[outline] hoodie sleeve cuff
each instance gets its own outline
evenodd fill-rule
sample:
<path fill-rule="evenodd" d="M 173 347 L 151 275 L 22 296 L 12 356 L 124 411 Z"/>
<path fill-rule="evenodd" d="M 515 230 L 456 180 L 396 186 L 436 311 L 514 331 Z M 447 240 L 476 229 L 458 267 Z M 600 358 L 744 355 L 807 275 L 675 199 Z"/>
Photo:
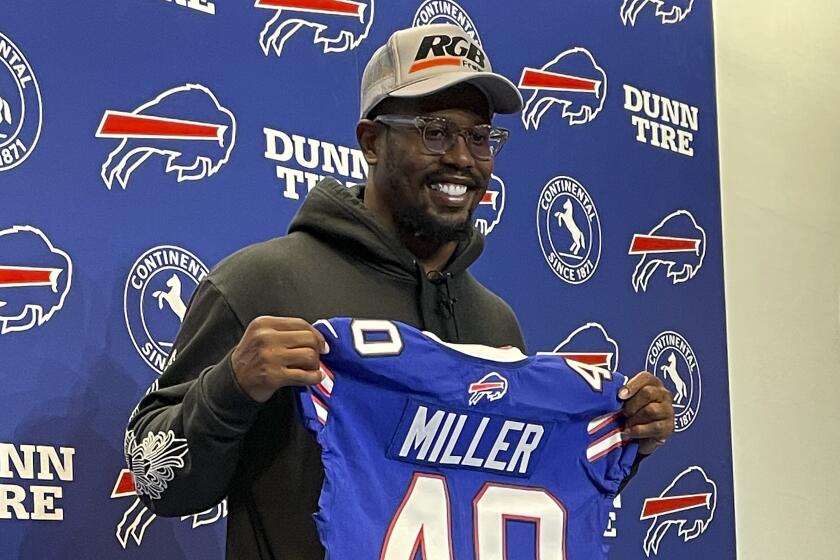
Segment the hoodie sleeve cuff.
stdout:
<path fill-rule="evenodd" d="M 238 432 L 244 432 L 250 427 L 259 411 L 262 407 L 262 403 L 254 400 L 241 389 L 235 378 L 231 362 L 231 353 L 229 352 L 222 361 L 208 369 L 203 373 L 201 381 L 203 392 L 209 408 L 218 420 Z"/>

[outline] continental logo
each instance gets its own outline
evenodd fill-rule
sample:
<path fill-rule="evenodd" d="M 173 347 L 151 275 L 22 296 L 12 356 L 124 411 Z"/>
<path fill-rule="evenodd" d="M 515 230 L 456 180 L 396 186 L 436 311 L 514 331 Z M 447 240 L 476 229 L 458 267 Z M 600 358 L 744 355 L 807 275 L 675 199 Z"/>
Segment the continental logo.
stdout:
<path fill-rule="evenodd" d="M 411 26 L 416 27 L 424 25 L 440 24 L 445 23 L 457 25 L 464 30 L 477 45 L 482 46 L 478 31 L 470 15 L 456 2 L 452 0 L 427 0 L 418 7 Z"/>
<path fill-rule="evenodd" d="M 23 162 L 32 152 L 40 136 L 42 121 L 42 100 L 38 82 L 29 63 L 20 49 L 8 38 L 0 33 L 0 73 L 0 172 L 14 168 Z"/>

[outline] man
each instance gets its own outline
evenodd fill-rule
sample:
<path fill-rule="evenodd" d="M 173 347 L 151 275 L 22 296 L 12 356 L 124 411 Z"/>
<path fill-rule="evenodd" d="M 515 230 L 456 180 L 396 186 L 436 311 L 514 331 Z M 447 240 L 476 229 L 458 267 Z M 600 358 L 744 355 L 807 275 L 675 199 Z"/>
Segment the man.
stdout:
<path fill-rule="evenodd" d="M 493 167 L 493 159 L 506 138 L 506 132 L 491 126 L 492 114 L 520 111 L 523 102 L 514 84 L 493 72 L 484 53 L 458 26 L 438 25 L 399 31 L 373 55 L 364 72 L 357 137 L 370 169 L 367 185 L 348 189 L 327 178 L 311 191 L 291 225 L 287 236 L 246 248 L 221 262 L 195 292 L 173 349 L 173 360 L 131 417 L 126 436 L 126 454 L 140 498 L 158 515 L 173 516 L 205 510 L 227 496 L 229 508 L 227 554 L 229 558 L 319 559 L 324 557 L 312 519 L 323 479 L 319 450 L 313 439 L 295 419 L 292 387 L 320 382 L 318 353 L 324 350 L 324 337 L 309 324 L 320 318 L 343 316 L 398 320 L 432 332 L 446 341 L 526 348 L 515 315 L 503 301 L 478 283 L 466 269 L 481 253 L 484 239 L 471 227 L 473 211 L 484 195 Z M 649 373 L 630 381 L 625 411 L 643 453 L 649 454 L 671 434 L 674 424 L 670 393 Z"/>

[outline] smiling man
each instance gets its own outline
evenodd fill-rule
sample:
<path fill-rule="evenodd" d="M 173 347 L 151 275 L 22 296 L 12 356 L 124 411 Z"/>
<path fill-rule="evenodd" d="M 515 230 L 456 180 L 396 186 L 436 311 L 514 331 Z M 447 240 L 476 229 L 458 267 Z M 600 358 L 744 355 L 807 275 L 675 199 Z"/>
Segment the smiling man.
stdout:
<path fill-rule="evenodd" d="M 494 73 L 485 54 L 460 28 L 450 25 L 434 25 L 396 32 L 372 57 L 363 76 L 361 119 L 357 127 L 358 139 L 370 167 L 369 178 L 364 197 L 365 204 L 429 270 L 441 270 L 455 250 L 457 242 L 468 240 L 472 231 L 472 213 L 484 195 L 493 169 L 493 160 L 508 138 L 508 131 L 491 126 L 493 113 L 512 113 L 521 109 L 522 99 L 516 87 L 504 77 Z"/>
<path fill-rule="evenodd" d="M 454 251 L 458 241 L 468 241 L 472 230 L 472 213 L 484 195 L 493 169 L 493 158 L 505 141 L 508 132 L 491 126 L 488 100 L 480 90 L 470 84 L 459 84 L 445 90 L 420 99 L 390 98 L 380 103 L 357 127 L 359 141 L 370 167 L 369 177 L 364 196 L 365 205 L 421 262 L 427 270 L 441 270 Z"/>
<path fill-rule="evenodd" d="M 431 332 L 443 341 L 526 348 L 517 320 L 507 303 L 481 285 L 467 270 L 483 250 L 483 236 L 472 227 L 472 213 L 484 196 L 496 158 L 509 133 L 492 125 L 493 114 L 519 112 L 523 102 L 515 85 L 492 70 L 488 57 L 458 26 L 435 25 L 398 31 L 372 57 L 363 74 L 357 136 L 370 168 L 368 184 L 347 189 L 332 178 L 320 182 L 310 193 L 290 225 L 287 235 L 245 248 L 221 262 L 199 285 L 190 303 L 171 354 L 174 358 L 130 418 L 125 439 L 126 458 L 140 499 L 157 515 L 178 516 L 204 511 L 228 496 L 227 558 L 324 559 L 313 519 L 324 475 L 319 448 L 311 434 L 297 420 L 294 387 L 320 384 L 319 355 L 327 349 L 323 335 L 310 324 L 319 319 L 341 316 L 395 320 Z M 670 394 L 652 374 L 641 374 L 628 382 L 625 407 L 630 437 L 641 440 L 640 453 L 650 453 L 674 431 Z"/>

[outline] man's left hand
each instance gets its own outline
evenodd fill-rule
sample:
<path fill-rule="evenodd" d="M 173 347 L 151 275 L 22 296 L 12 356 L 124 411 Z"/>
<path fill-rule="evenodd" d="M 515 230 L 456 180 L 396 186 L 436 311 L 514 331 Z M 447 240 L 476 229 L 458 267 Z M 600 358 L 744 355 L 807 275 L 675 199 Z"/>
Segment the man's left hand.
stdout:
<path fill-rule="evenodd" d="M 673 433 L 675 428 L 675 417 L 673 409 L 673 397 L 670 391 L 663 385 L 662 381 L 648 372 L 640 372 L 631 379 L 627 383 L 619 392 L 619 398 L 625 401 L 623 411 L 626 418 L 625 430 L 631 439 L 639 440 L 639 453 L 643 455 L 649 455 L 664 444 Z"/>

